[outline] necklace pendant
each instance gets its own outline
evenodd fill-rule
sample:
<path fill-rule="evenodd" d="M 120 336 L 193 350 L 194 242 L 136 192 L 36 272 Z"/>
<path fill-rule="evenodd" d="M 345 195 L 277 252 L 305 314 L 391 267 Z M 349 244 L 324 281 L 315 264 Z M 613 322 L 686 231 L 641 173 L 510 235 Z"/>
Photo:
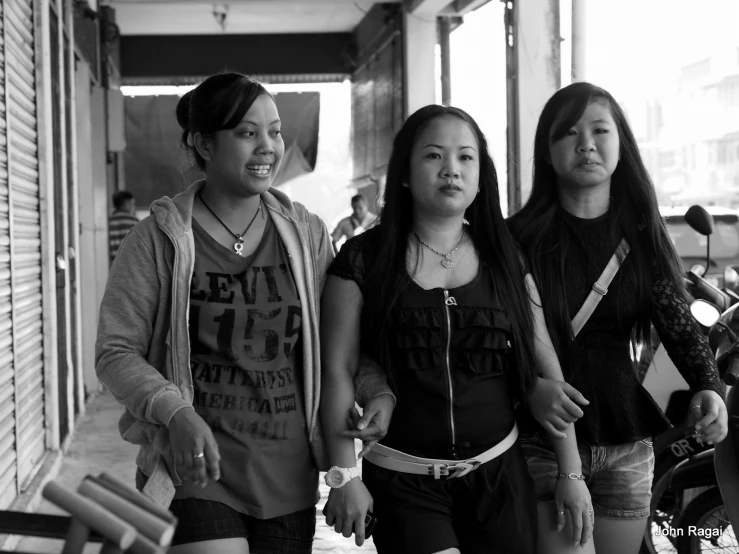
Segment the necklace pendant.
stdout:
<path fill-rule="evenodd" d="M 452 259 L 448 257 L 446 257 L 441 261 L 441 265 L 448 269 L 453 267 L 454 263 Z"/>
<path fill-rule="evenodd" d="M 243 241 L 240 236 L 237 241 L 233 245 L 235 253 L 240 256 L 243 256 Z"/>

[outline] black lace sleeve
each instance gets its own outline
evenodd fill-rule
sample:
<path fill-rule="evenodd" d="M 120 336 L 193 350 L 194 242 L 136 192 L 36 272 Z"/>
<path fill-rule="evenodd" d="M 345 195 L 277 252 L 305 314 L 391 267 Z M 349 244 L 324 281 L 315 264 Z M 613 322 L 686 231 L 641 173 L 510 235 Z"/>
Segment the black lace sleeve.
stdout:
<path fill-rule="evenodd" d="M 352 280 L 356 282 L 360 289 L 363 289 L 365 272 L 364 257 L 368 241 L 366 235 L 374 234 L 371 230 L 349 239 L 342 246 L 336 257 L 328 270 L 328 274 L 334 275 L 348 280 Z"/>
<path fill-rule="evenodd" d="M 670 280 L 657 278 L 652 287 L 653 305 L 653 314 L 651 319 L 670 358 L 693 391 L 706 390 L 713 390 L 723 397 L 724 389 L 717 370 L 714 356 L 700 327 L 691 314 L 688 304 L 678 293 Z"/>

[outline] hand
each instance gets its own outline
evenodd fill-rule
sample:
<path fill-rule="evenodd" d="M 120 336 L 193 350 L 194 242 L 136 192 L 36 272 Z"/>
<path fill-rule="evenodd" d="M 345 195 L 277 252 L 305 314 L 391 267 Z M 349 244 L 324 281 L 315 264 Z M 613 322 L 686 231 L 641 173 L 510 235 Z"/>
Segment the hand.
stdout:
<path fill-rule="evenodd" d="M 363 448 L 357 458 L 362 458 L 380 440 L 385 436 L 388 430 L 395 404 L 393 397 L 387 393 L 375 397 L 368 401 L 360 418 L 356 408 L 352 408 L 347 419 L 348 430 L 340 433 L 342 437 L 363 440 Z"/>
<path fill-rule="evenodd" d="M 723 400 L 715 391 L 703 390 L 695 394 L 691 399 L 688 416 L 690 425 L 694 425 L 696 434 L 696 440 L 701 443 L 706 442 L 710 445 L 719 442 L 725 438 L 728 432 L 728 416 L 725 404 Z"/>
<path fill-rule="evenodd" d="M 567 435 L 564 432 L 572 423 L 584 415 L 578 404 L 586 407 L 589 403 L 579 391 L 565 382 L 552 379 L 537 377 L 528 398 L 531 413 L 547 432 L 556 437 L 563 438 Z"/>
<path fill-rule="evenodd" d="M 327 525 L 333 526 L 336 533 L 342 533 L 344 537 L 349 538 L 354 531 L 355 537 L 355 544 L 361 547 L 365 539 L 365 519 L 367 512 L 373 510 L 373 499 L 360 478 L 353 478 L 341 488 L 330 490 L 329 497 L 323 510 Z"/>
<path fill-rule="evenodd" d="M 566 520 L 565 511 L 570 511 L 573 530 L 573 546 L 584 546 L 593 534 L 594 520 L 592 503 L 589 491 L 583 480 L 558 479 L 555 485 L 554 499 L 557 512 L 556 519 L 558 533 L 565 527 Z"/>
<path fill-rule="evenodd" d="M 218 447 L 211 429 L 205 421 L 193 409 L 183 408 L 176 412 L 172 418 L 168 427 L 174 455 L 175 469 L 182 480 L 204 487 L 208 484 L 208 473 L 213 480 L 220 480 L 220 457 Z M 200 457 L 196 456 L 202 453 L 205 455 Z"/>

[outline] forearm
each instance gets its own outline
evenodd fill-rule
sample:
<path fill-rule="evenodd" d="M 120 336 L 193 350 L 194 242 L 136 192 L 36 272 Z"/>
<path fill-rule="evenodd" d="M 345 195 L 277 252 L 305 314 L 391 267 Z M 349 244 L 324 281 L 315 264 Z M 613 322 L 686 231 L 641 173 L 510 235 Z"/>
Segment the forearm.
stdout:
<path fill-rule="evenodd" d="M 386 394 L 392 397 L 395 402 L 397 400 L 387 382 L 387 376 L 380 366 L 369 356 L 361 355 L 354 380 L 355 400 L 360 407 L 364 408 L 369 401 L 378 396 Z"/>
<path fill-rule="evenodd" d="M 538 371 L 546 378 L 561 381 L 565 381 L 559 360 L 548 332 L 538 292 L 533 279 L 530 274 L 525 277 L 530 298 L 534 321 L 534 356 Z M 558 461 L 560 472 L 565 473 L 581 473 L 581 461 L 578 450 L 574 424 L 569 428 L 565 437 L 555 436 L 548 432 L 552 446 Z"/>
<path fill-rule="evenodd" d="M 527 273 L 526 278 L 526 284 L 529 294 L 530 302 L 534 323 L 534 358 L 538 372 L 547 378 L 561 381 L 565 380 L 557 354 L 555 350 L 548 331 L 542 308 L 538 290 L 531 275 Z"/>
<path fill-rule="evenodd" d="M 320 415 L 329 458 L 329 463 L 343 468 L 356 466 L 356 461 L 354 443 L 353 439 L 340 436 L 341 431 L 347 430 L 346 420 L 350 411 L 354 406 L 354 387 L 352 377 L 348 369 L 331 368 L 324 365 L 324 377 L 322 383 L 322 400 L 320 410 Z"/>

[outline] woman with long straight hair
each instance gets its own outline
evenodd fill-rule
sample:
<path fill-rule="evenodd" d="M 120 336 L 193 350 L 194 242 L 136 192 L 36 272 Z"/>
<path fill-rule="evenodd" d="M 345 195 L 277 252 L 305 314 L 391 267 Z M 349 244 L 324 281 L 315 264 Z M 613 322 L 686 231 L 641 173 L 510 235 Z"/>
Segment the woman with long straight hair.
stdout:
<path fill-rule="evenodd" d="M 347 241 L 331 267 L 323 298 L 322 323 L 323 382 L 321 415 L 332 466 L 326 482 L 333 487 L 324 512 L 336 531 L 363 543 L 365 514 L 372 511 L 377 519 L 374 540 L 380 554 L 533 553 L 536 540 L 536 510 L 532 485 L 518 442 L 514 414 L 514 398 L 524 398 L 540 365 L 559 372 L 541 315 L 532 303 L 537 291 L 526 287 L 524 263 L 508 231 L 500 209 L 497 176 L 483 133 L 469 115 L 458 108 L 430 105 L 412 114 L 395 137 L 388 169 L 383 209 L 377 226 Z M 346 416 L 353 404 L 352 375 L 361 351 L 383 366 L 398 400 L 386 438 L 364 457 L 362 481 L 356 471 L 352 441 L 341 438 Z M 580 523 L 576 540 L 586 542 L 590 534 L 590 501 L 583 483 L 572 481 L 560 492 L 562 504 Z M 574 442 L 556 439 L 564 471 L 575 471 L 567 465 L 579 459 Z"/>
<path fill-rule="evenodd" d="M 638 380 L 633 367 L 634 338 L 649 348 L 650 325 L 654 325 L 672 360 L 696 393 L 689 406 L 696 431 L 709 444 L 721 440 L 727 432 L 727 417 L 722 398 L 722 389 L 712 353 L 685 300 L 682 269 L 658 209 L 655 191 L 624 113 L 612 96 L 605 90 L 583 81 L 562 88 L 547 102 L 540 117 L 535 137 L 533 186 L 529 200 L 509 221 L 510 229 L 523 248 L 541 296 L 547 326 L 568 383 L 590 401 L 575 426 L 582 466 L 577 476 L 587 482 L 595 509 L 594 548 L 598 554 L 628 554 L 638 552 L 649 511 L 654 459 L 652 439 L 670 424 Z M 539 502 L 539 553 L 581 552 L 554 531 L 559 510 L 551 501 L 560 472 L 549 439 L 537 431 L 523 436 L 522 441 Z M 572 321 L 593 288 L 604 296 L 578 335 L 574 336 Z M 549 405 L 541 400 L 552 388 L 561 394 L 559 382 L 537 382 L 530 399 L 531 405 Z M 613 256 L 621 265 L 607 290 L 594 285 Z"/>
<path fill-rule="evenodd" d="M 312 550 L 319 475 L 326 459 L 318 417 L 320 382 L 319 302 L 326 271 L 334 256 L 330 237 L 322 220 L 271 186 L 284 154 L 282 123 L 274 99 L 259 82 L 237 72 L 213 75 L 179 100 L 176 115 L 182 130 L 182 144 L 206 176 L 176 196 L 155 201 L 150 214 L 127 235 L 112 266 L 101 308 L 96 351 L 96 373 L 125 409 L 119 427 L 125 440 L 140 445 L 136 480 L 138 488 L 172 511 L 179 521 L 171 550 L 172 554 L 239 553 L 309 554 Z M 369 392 L 372 413 L 384 404 L 389 414 L 393 401 L 381 386 Z"/>

